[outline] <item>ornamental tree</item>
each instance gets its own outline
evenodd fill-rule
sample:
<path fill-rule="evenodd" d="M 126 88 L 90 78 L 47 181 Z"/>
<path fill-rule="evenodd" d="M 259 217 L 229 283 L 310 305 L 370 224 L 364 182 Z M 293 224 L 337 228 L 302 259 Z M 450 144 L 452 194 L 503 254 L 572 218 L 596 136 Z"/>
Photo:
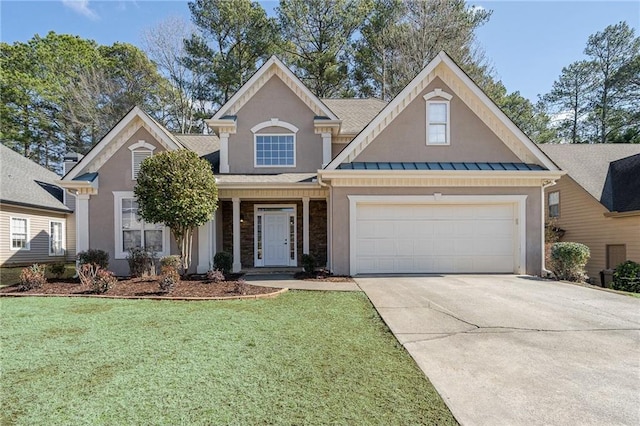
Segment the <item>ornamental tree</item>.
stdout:
<path fill-rule="evenodd" d="M 193 234 L 196 228 L 210 220 L 217 207 L 217 189 L 214 175 L 210 165 L 206 160 L 200 159 L 196 153 L 186 150 L 176 150 L 163 152 L 145 159 L 141 165 L 134 192 L 138 202 L 140 216 L 149 223 L 162 223 L 169 227 L 179 248 L 184 274 L 188 270 L 191 260 Z"/>

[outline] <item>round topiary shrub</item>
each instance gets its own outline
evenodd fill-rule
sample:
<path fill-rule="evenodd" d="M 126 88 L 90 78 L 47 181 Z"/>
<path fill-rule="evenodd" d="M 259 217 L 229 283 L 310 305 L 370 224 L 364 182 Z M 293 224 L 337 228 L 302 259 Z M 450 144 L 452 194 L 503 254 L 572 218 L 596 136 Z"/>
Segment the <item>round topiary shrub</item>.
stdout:
<path fill-rule="evenodd" d="M 557 279 L 571 281 L 582 281 L 586 279 L 585 266 L 590 256 L 590 249 L 585 245 L 580 243 L 570 242 L 558 242 L 551 245 L 550 260 L 550 269 L 555 275 Z"/>
<path fill-rule="evenodd" d="M 640 293 L 640 263 L 628 260 L 617 266 L 613 274 L 613 289 L 620 290 L 631 292 Z"/>

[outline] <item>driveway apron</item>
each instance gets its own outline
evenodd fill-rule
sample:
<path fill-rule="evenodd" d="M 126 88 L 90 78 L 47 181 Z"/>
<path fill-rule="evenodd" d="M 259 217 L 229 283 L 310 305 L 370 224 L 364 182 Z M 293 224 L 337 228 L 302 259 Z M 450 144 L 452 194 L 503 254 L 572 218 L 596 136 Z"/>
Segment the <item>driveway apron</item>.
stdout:
<path fill-rule="evenodd" d="M 456 418 L 462 425 L 640 425 L 640 299 L 569 284 L 509 275 L 439 275 L 435 276 L 372 277 L 356 278 L 356 282 L 367 295 L 398 340 L 402 343 L 442 396 Z"/>

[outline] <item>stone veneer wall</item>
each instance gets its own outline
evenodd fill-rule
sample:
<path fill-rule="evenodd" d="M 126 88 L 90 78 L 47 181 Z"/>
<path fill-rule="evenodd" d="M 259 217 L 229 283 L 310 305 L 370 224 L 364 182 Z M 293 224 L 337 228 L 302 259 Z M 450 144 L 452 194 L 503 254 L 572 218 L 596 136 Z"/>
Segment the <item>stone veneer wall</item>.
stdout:
<path fill-rule="evenodd" d="M 254 205 L 259 204 L 296 204 L 297 257 L 299 267 L 301 265 L 303 235 L 302 200 L 270 200 L 260 201 L 250 200 L 240 201 L 240 212 L 244 220 L 240 225 L 241 262 L 243 269 L 254 267 Z M 326 200 L 311 200 L 309 204 L 310 219 L 309 223 L 310 233 L 310 253 L 316 257 L 319 265 L 326 265 L 327 253 L 327 215 Z M 220 201 L 220 206 L 222 217 L 223 245 L 222 250 L 233 254 L 233 203 L 229 201 Z"/>

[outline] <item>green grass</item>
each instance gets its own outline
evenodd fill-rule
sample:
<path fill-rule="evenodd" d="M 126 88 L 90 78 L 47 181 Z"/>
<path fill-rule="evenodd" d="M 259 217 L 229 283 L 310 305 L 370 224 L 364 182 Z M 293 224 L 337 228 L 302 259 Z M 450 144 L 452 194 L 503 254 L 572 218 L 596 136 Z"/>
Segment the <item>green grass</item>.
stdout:
<path fill-rule="evenodd" d="M 19 282 L 19 278 L 22 270 L 24 266 L 20 267 L 0 267 L 0 287 L 16 284 Z M 65 273 L 61 278 L 69 278 L 75 275 L 75 264 L 72 263 L 65 266 Z M 52 278 L 53 276 L 47 268 L 45 273 L 47 278 Z"/>
<path fill-rule="evenodd" d="M 456 424 L 454 419 L 437 393 L 412 360 L 387 329 L 363 293 L 317 292 L 290 292 L 273 299 L 199 302 L 132 301 L 68 298 L 2 298 L 0 332 L 2 377 L 0 381 L 1 424 L 124 424 L 379 424 L 383 425 Z"/>

